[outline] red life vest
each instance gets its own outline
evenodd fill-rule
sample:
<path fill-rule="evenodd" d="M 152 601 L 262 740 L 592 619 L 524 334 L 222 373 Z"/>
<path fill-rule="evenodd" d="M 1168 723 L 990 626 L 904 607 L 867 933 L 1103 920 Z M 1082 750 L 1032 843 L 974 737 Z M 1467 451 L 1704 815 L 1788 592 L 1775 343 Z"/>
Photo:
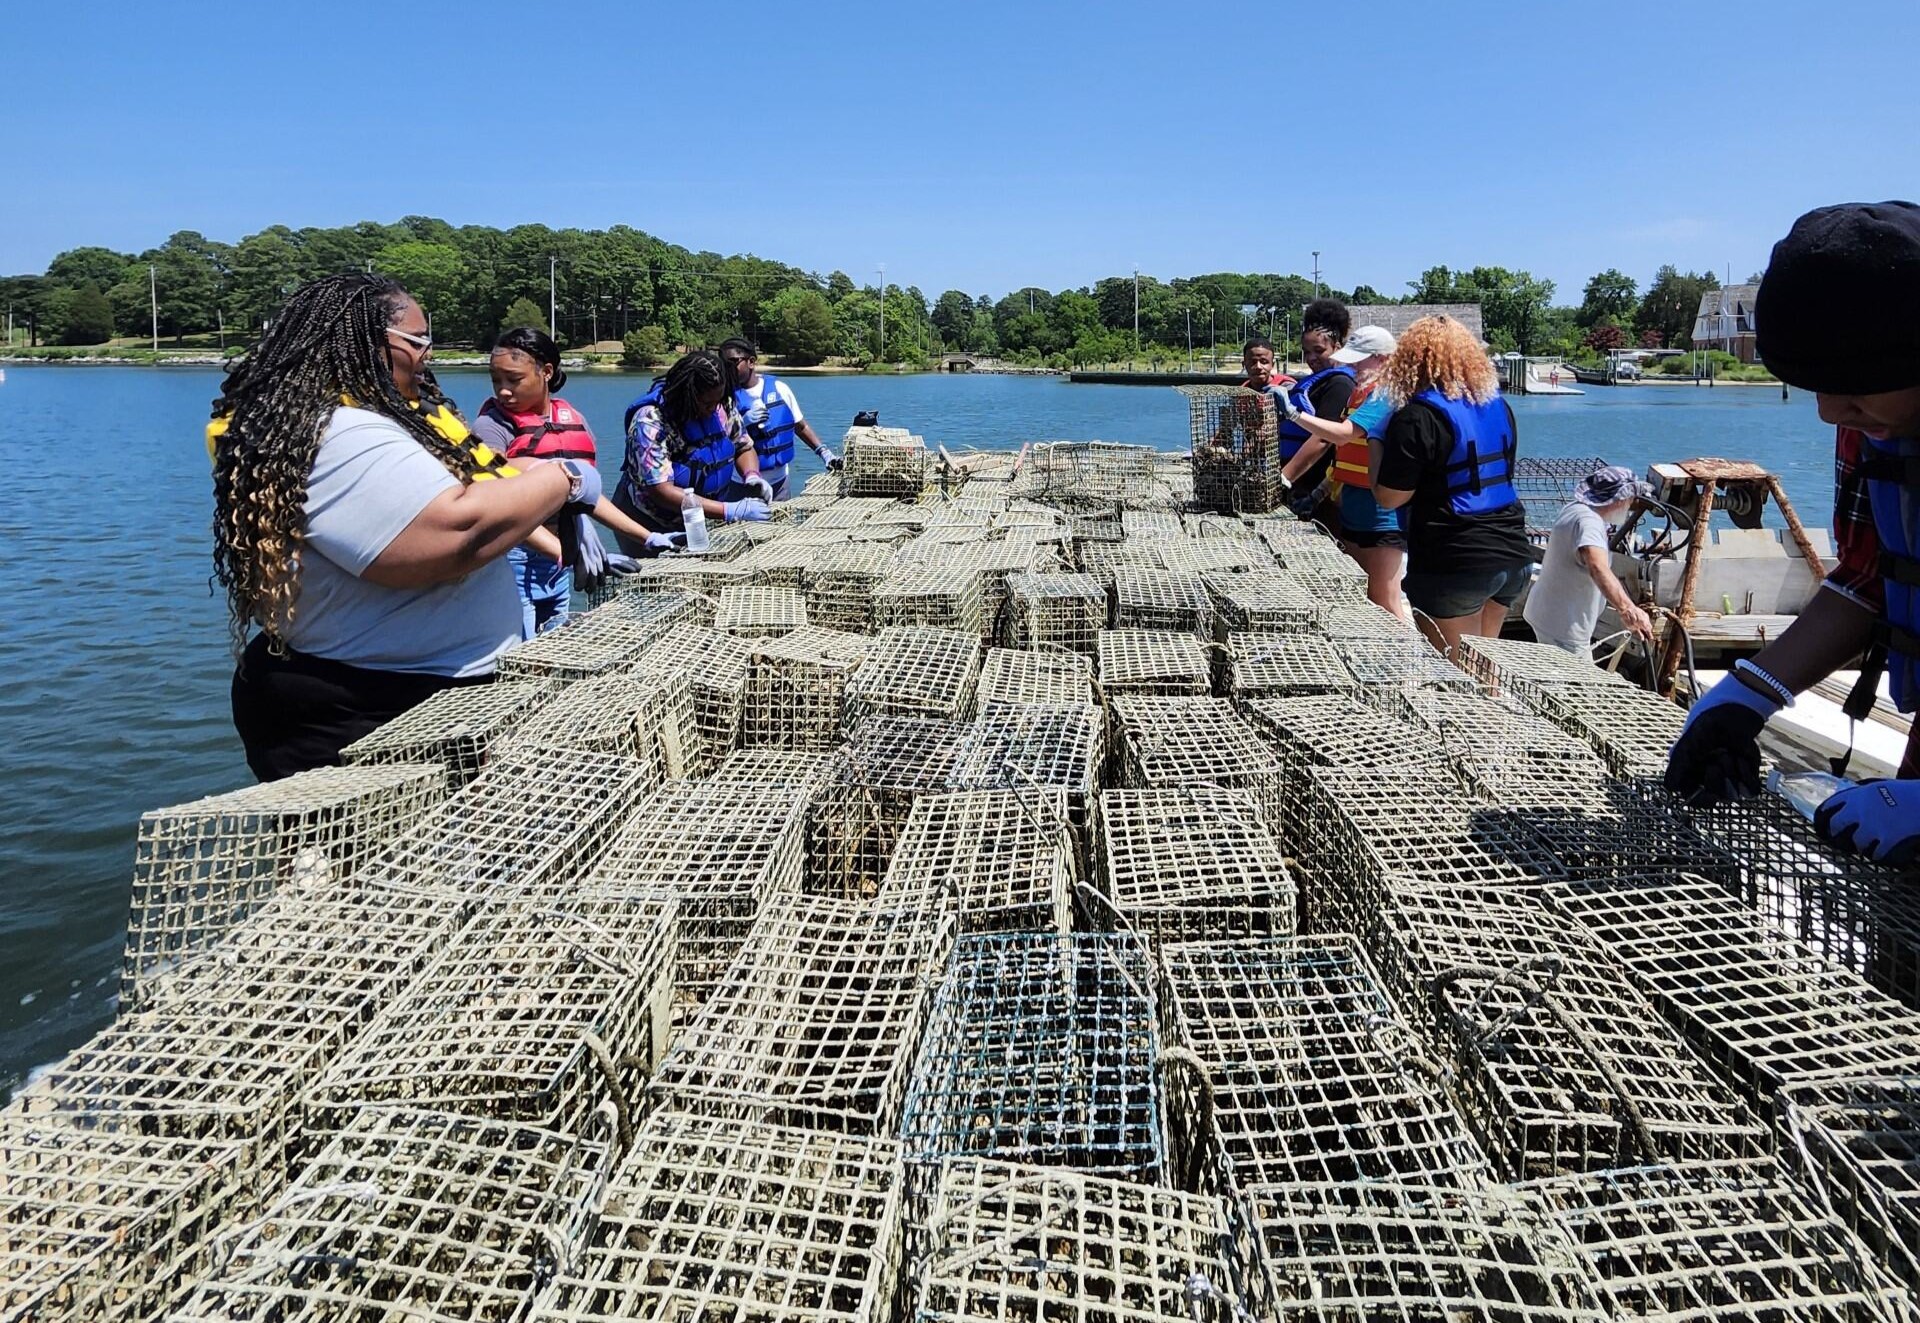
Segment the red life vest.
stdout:
<path fill-rule="evenodd" d="M 573 459 L 591 462 L 596 458 L 595 439 L 583 416 L 563 399 L 552 396 L 546 414 L 510 414 L 491 397 L 482 405 L 481 414 L 490 414 L 513 432 L 506 451 L 508 459 L 533 458 L 545 460 Z"/>
<path fill-rule="evenodd" d="M 1369 440 L 1362 435 L 1337 445 L 1331 472 L 1334 479 L 1344 485 L 1361 489 L 1370 489 L 1372 485 L 1369 466 Z M 1342 416 L 1343 421 L 1349 419 L 1367 399 L 1378 384 L 1377 379 L 1355 389 Z"/>

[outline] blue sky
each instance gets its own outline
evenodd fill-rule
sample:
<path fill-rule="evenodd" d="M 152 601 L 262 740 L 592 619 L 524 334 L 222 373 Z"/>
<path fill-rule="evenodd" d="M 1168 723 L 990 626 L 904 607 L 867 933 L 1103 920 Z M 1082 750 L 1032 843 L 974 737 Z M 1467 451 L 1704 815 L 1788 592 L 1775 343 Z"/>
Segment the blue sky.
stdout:
<path fill-rule="evenodd" d="M 1326 280 L 1398 292 L 1427 265 L 1508 264 L 1554 279 L 1567 302 L 1595 269 L 1616 265 L 1643 282 L 1662 261 L 1745 278 L 1799 211 L 1828 201 L 1920 195 L 1920 102 L 1910 70 L 1920 39 L 1920 0 L 1841 0 L 1820 7 L 1760 0 L 1560 5 L 1433 0 L 1336 6 L 1009 3 L 889 4 L 172 3 L 13 5 L 7 19 L 14 93 L 1 135 L 0 272 L 39 270 L 56 251 L 86 243 L 138 251 L 183 228 L 231 241 L 271 223 L 327 225 L 424 213 L 467 224 L 632 225 L 696 249 L 752 253 L 873 281 L 875 267 L 928 293 L 1068 287 L 1134 268 L 1165 277 L 1223 269 L 1307 272 L 1318 247 Z"/>

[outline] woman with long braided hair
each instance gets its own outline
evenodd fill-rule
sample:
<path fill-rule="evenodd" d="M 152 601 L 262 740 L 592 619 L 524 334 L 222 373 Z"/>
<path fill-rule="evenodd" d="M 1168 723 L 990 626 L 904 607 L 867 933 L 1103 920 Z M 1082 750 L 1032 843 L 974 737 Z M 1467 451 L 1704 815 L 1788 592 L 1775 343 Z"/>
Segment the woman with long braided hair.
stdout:
<path fill-rule="evenodd" d="M 690 497 L 707 518 L 729 521 L 764 521 L 771 516 L 771 506 L 762 496 L 745 494 L 762 488 L 756 451 L 734 401 L 731 375 L 713 351 L 701 349 L 682 356 L 626 411 L 627 446 L 613 504 L 647 528 L 664 533 L 684 532 L 682 512 Z M 622 550 L 630 555 L 645 555 L 647 548 L 617 533 Z"/>
<path fill-rule="evenodd" d="M 227 591 L 237 664 L 232 691 L 234 718 L 253 771 L 265 781 L 337 761 L 340 748 L 441 689 L 490 679 L 498 655 L 520 639 L 520 602 L 504 555 L 562 509 L 598 499 L 600 481 L 591 468 L 560 462 L 513 466 L 472 438 L 425 366 L 432 342 L 420 306 L 394 281 L 363 273 L 322 278 L 295 291 L 258 342 L 228 373 L 207 432 L 215 471 L 215 574 Z"/>

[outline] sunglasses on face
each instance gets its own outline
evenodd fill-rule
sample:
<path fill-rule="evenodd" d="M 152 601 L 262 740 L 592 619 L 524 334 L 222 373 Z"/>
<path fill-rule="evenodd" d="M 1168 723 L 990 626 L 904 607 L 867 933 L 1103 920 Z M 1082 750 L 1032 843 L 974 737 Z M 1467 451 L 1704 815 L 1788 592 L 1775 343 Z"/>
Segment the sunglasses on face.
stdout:
<path fill-rule="evenodd" d="M 433 343 L 431 335 L 422 335 L 410 333 L 389 327 L 387 333 L 400 338 L 421 349 L 423 353 L 431 350 Z"/>

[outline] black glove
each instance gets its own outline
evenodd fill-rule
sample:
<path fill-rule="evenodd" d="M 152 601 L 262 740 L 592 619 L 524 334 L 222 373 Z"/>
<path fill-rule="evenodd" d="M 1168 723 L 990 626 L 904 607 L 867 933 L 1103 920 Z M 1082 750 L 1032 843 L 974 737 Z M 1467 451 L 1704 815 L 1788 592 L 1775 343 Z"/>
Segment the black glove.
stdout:
<path fill-rule="evenodd" d="M 1769 717 L 1783 705 L 1755 691 L 1734 675 L 1728 675 L 1696 701 L 1672 750 L 1664 781 L 1667 789 L 1700 806 L 1757 795 L 1761 787 L 1758 736 Z"/>
<path fill-rule="evenodd" d="M 606 553 L 589 516 L 583 513 L 570 514 L 563 512 L 558 521 L 558 534 L 562 550 L 562 563 L 573 569 L 573 585 L 579 591 L 592 592 L 600 586 L 607 573 Z"/>

